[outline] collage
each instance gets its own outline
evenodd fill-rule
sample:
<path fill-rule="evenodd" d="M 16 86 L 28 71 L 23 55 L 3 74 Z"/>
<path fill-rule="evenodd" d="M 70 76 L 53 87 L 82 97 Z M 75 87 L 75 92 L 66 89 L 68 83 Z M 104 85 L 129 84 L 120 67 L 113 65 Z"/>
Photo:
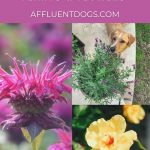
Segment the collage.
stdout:
<path fill-rule="evenodd" d="M 150 24 L 146 23 L 0 23 L 0 150 L 150 150 L 150 50 Z"/>

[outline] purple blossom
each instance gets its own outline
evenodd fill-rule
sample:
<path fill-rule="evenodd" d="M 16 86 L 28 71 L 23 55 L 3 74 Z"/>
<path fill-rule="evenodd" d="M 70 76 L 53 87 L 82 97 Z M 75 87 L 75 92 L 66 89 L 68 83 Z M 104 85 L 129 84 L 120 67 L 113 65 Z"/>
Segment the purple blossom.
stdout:
<path fill-rule="evenodd" d="M 71 32 L 69 33 L 65 33 L 59 31 L 59 30 L 55 30 L 51 32 L 45 37 L 45 38 L 42 43 L 42 49 L 43 49 L 52 54 L 56 54 L 58 56 L 56 62 L 59 63 L 61 62 L 59 61 L 66 61 L 66 62 L 70 67 L 72 64 L 72 43 L 71 45 L 72 41 L 72 36 Z"/>
<path fill-rule="evenodd" d="M 55 103 L 52 108 L 55 113 L 61 118 L 70 126 L 71 125 L 72 117 L 72 105 L 71 101 L 67 103 L 63 102 L 65 103 Z"/>
<path fill-rule="evenodd" d="M 49 23 L 45 24 L 37 23 L 33 23 L 35 24 L 24 24 L 22 27 L 23 31 L 22 29 L 22 32 L 29 32 L 31 33 L 31 37 L 29 38 L 33 38 L 30 40 L 34 43 L 32 44 L 38 44 L 42 43 L 45 37 L 50 31 L 55 29 L 56 24 Z"/>
<path fill-rule="evenodd" d="M 0 104 L 0 111 L 1 109 L 0 114 L 0 122 L 1 122 L 9 118 L 9 117 L 12 113 L 13 111 L 9 105 L 6 101 L 2 101 Z M 9 140 L 18 144 L 22 142 L 23 140 L 22 133 L 21 135 L 20 129 L 14 128 L 12 130 L 12 128 L 8 130 L 8 140 Z"/>
<path fill-rule="evenodd" d="M 69 24 L 60 24 L 54 23 L 56 24 L 50 23 L 43 24 L 37 23 L 34 24 L 24 24 L 21 29 L 21 36 L 27 40 L 31 46 L 31 47 L 35 47 L 35 49 L 41 50 L 42 53 L 48 55 L 57 55 L 57 59 L 56 57 L 54 64 L 58 64 L 64 61 L 66 62 L 66 68 L 71 68 L 72 64 L 72 38 L 71 25 Z"/>
<path fill-rule="evenodd" d="M 4 121 L 4 120 L 8 119 L 8 117 L 12 112 L 12 110 L 8 104 L 3 101 L 3 102 L 0 103 L 0 111 L 1 109 L 0 114 L 0 122 Z"/>
<path fill-rule="evenodd" d="M 54 56 L 49 59 L 42 72 L 39 72 L 38 65 L 34 68 L 33 65 L 29 65 L 29 72 L 26 64 L 22 62 L 20 67 L 18 66 L 16 58 L 12 58 L 13 60 L 14 68 L 10 67 L 11 74 L 8 73 L 0 67 L 0 100 L 8 99 L 10 103 L 15 111 L 8 120 L 3 121 L 2 124 L 4 128 L 17 127 L 29 127 L 35 124 L 39 127 L 43 129 L 55 129 L 57 128 L 66 129 L 68 128 L 63 120 L 56 116 L 51 110 L 52 104 L 59 102 L 67 102 L 66 98 L 62 94 L 66 92 L 71 94 L 72 89 L 69 85 L 65 84 L 66 80 L 72 76 L 72 70 L 68 71 L 68 70 L 64 72 L 64 63 L 59 64 L 54 67 L 52 67 Z"/>
<path fill-rule="evenodd" d="M 54 131 L 57 133 L 57 134 L 60 140 L 60 142 L 52 145 L 47 149 L 50 150 L 72 150 L 72 133 L 71 132 L 67 132 L 60 129 Z"/>

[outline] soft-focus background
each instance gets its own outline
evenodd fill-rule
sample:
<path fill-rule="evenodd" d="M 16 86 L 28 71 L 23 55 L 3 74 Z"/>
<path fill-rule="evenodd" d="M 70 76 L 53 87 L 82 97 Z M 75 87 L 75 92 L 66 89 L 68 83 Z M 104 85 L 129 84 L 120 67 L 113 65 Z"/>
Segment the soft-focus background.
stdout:
<path fill-rule="evenodd" d="M 71 24 L 52 24 L 0 24 L 0 64 L 5 70 L 9 71 L 9 66 L 12 65 L 12 61 L 9 56 L 14 57 L 21 61 L 30 62 L 36 64 L 39 59 L 40 61 L 40 69 L 42 69 L 44 64 L 45 64 L 50 56 L 56 55 L 54 63 L 55 65 L 64 61 L 66 61 L 66 69 L 70 69 L 72 64 L 72 43 Z M 21 133 L 19 129 L 10 129 L 12 130 L 4 131 L 0 130 L 0 150 L 31 150 L 30 144 L 27 143 Z M 54 105 L 53 109 L 61 118 L 65 120 L 68 125 L 71 126 L 72 110 L 71 100 L 71 96 L 66 95 L 70 101 L 68 104 L 62 103 L 64 104 L 58 104 Z M 41 145 L 40 150 L 47 150 L 50 144 L 58 142 L 57 135 L 51 131 L 47 131 L 45 135 Z M 0 102 L 0 122 L 7 118 L 12 111 L 8 104 L 4 102 Z M 71 85 L 71 80 L 67 82 Z"/>

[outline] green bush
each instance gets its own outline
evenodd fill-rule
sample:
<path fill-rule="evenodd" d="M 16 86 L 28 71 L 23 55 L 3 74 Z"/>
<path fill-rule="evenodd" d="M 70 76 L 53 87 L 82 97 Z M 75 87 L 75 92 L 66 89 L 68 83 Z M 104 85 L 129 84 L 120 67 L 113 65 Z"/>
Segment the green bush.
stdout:
<path fill-rule="evenodd" d="M 76 54 L 80 53 L 80 49 L 78 45 L 78 41 L 75 36 L 76 35 L 72 34 L 72 45 L 73 53 Z"/>
<path fill-rule="evenodd" d="M 75 60 L 76 64 L 76 65 L 73 66 L 73 85 L 74 89 L 78 89 L 82 91 L 87 99 L 91 101 L 92 100 L 101 104 L 106 104 L 111 103 L 112 99 L 114 98 L 118 99 L 118 104 L 120 99 L 118 96 L 118 94 L 124 95 L 125 91 L 125 90 L 128 85 L 125 81 L 129 76 L 131 72 L 131 70 L 127 68 L 125 70 L 119 69 L 122 67 L 123 63 L 122 59 L 109 51 L 109 47 L 104 44 L 100 42 L 97 46 L 96 48 L 96 52 L 93 56 L 89 55 L 82 56 L 80 55 L 76 56 Z"/>

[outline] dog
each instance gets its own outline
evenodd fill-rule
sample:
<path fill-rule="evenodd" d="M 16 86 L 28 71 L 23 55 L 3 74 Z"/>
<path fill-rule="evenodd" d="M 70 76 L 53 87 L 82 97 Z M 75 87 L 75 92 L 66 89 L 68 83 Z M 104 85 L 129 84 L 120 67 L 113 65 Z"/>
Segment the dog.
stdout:
<path fill-rule="evenodd" d="M 124 24 L 120 23 L 108 23 L 110 24 L 106 24 L 106 27 L 108 35 L 110 39 L 111 44 L 110 45 L 110 49 L 112 53 L 117 53 L 115 54 L 119 55 L 129 47 L 135 42 L 135 37 L 131 34 L 123 30 L 123 28 Z"/>

